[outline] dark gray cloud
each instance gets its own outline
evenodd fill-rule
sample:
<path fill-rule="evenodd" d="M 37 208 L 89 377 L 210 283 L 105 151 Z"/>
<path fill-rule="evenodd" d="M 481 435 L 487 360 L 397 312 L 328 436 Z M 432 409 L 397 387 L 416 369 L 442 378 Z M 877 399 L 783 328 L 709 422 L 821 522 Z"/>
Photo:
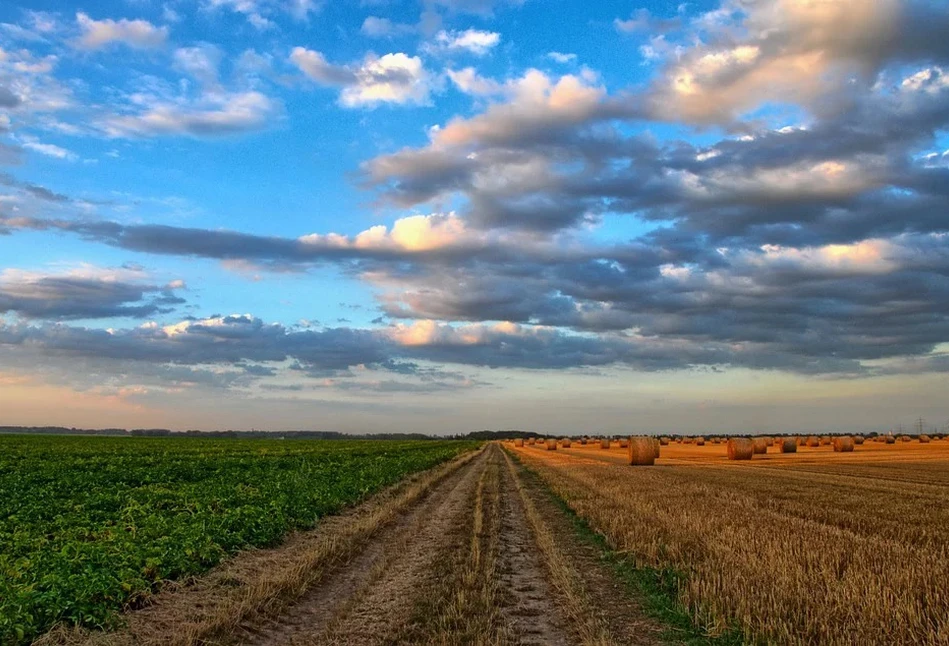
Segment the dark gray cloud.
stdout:
<path fill-rule="evenodd" d="M 145 318 L 173 312 L 175 307 L 186 302 L 170 288 L 115 280 L 73 276 L 46 276 L 0 277 L 0 313 L 15 313 L 30 319 L 63 320 L 108 318 L 119 317 Z"/>

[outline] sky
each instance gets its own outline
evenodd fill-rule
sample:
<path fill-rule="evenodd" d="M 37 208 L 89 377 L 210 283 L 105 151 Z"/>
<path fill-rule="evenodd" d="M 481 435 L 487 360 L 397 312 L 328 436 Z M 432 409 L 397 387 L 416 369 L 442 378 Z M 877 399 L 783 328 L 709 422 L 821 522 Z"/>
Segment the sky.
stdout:
<path fill-rule="evenodd" d="M 543 0 L 14 0 L 0 4 L 0 425 L 453 433 L 514 427 L 548 433 L 748 432 L 886 430 L 924 418 L 928 427 L 949 425 L 949 5 L 942 0 L 731 0 L 686 3 Z"/>

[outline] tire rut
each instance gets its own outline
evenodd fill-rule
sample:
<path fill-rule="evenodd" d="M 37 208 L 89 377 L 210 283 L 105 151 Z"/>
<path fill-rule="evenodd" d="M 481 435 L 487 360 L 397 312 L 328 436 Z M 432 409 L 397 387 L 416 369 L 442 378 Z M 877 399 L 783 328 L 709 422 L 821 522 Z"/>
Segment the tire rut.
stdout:
<path fill-rule="evenodd" d="M 486 451 L 446 479 L 422 501 L 384 531 L 354 558 L 335 572 L 330 573 L 284 613 L 262 625 L 246 625 L 226 643 L 268 646 L 280 644 L 380 644 L 399 627 L 400 622 L 409 614 L 420 584 L 432 569 L 432 559 L 438 545 L 443 541 L 471 501 L 479 475 L 484 470 L 488 456 Z"/>

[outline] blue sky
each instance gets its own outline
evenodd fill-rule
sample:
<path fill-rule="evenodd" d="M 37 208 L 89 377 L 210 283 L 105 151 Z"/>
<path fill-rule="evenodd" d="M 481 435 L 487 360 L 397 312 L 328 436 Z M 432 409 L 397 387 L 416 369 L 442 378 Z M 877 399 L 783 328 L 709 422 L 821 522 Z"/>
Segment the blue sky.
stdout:
<path fill-rule="evenodd" d="M 898 424 L 921 414 L 946 424 L 939 386 L 949 365 L 948 210 L 949 51 L 941 35 L 949 25 L 946 6 L 934 0 L 859 0 L 659 3 L 514 0 L 433 0 L 326 2 L 314 0 L 117 0 L 110 2 L 9 2 L 0 7 L 0 382 L 7 423 L 90 425 L 375 429 L 447 432 L 518 425 L 559 433 L 589 422 L 618 433 L 634 418 L 652 430 L 835 428 Z M 51 414 L 49 398 L 65 402 Z"/>

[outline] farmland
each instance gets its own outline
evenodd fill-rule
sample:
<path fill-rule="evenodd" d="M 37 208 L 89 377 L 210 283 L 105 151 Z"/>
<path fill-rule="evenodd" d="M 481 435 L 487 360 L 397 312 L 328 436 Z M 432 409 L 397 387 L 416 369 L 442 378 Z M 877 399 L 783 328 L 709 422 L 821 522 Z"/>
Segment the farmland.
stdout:
<path fill-rule="evenodd" d="M 678 599 L 698 625 L 715 635 L 731 628 L 752 641 L 787 644 L 843 644 L 866 643 L 943 644 L 949 642 L 949 441 L 921 444 L 916 441 L 891 445 L 866 443 L 852 453 L 834 453 L 831 446 L 801 447 L 797 453 L 756 455 L 751 462 L 728 462 L 724 445 L 664 445 L 654 467 L 628 467 L 625 451 L 615 446 L 607 451 L 591 444 L 549 451 L 527 446 L 512 449 L 525 465 L 537 472 L 574 511 L 605 537 L 610 547 L 639 567 L 662 571 L 678 582 Z"/>
<path fill-rule="evenodd" d="M 631 466 L 619 443 L 482 444 L 438 442 L 303 442 L 97 438 L 3 439 L 5 506 L 2 617 L 16 617 L 33 632 L 9 627 L 1 642 L 24 643 L 56 623 L 39 641 L 42 646 L 356 644 L 590 644 L 737 643 L 824 644 L 881 643 L 944 644 L 949 633 L 949 441 L 861 444 L 852 452 L 835 452 L 830 442 L 785 453 L 754 454 L 751 460 L 728 460 L 725 443 L 669 444 L 651 466 Z M 642 581 L 661 581 L 659 595 Z"/>
<path fill-rule="evenodd" d="M 114 626 L 119 609 L 133 607 L 162 582 L 201 573 L 242 548 L 275 545 L 291 530 L 313 527 L 320 519 L 362 499 L 412 473 L 429 468 L 475 446 L 469 442 L 427 441 L 400 442 L 235 440 L 0 436 L 0 644 L 25 643 L 58 622 L 94 627 Z"/>

